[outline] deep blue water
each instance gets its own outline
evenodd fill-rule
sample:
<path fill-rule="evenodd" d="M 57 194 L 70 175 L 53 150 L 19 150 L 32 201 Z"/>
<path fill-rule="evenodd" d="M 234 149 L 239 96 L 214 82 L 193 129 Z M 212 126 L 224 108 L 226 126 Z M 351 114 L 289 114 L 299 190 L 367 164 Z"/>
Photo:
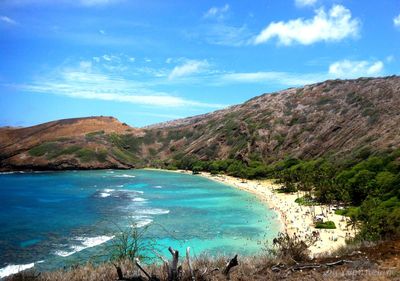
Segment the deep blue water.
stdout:
<path fill-rule="evenodd" d="M 149 225 L 148 235 L 157 238 L 158 243 L 166 247 L 171 245 L 182 250 L 188 246 L 192 248 L 193 254 L 197 255 L 205 251 L 215 254 L 228 254 L 236 252 L 249 255 L 259 252 L 262 246 L 260 241 L 274 237 L 278 231 L 280 226 L 275 213 L 260 202 L 255 196 L 228 186 L 197 176 L 168 172 L 144 170 L 100 170 L 96 171 L 78 171 L 0 174 L 0 277 L 3 268 L 3 276 L 6 267 L 11 265 L 32 264 L 40 270 L 53 269 L 85 261 L 104 253 L 118 229 L 128 227 L 134 223 L 141 227 Z"/>

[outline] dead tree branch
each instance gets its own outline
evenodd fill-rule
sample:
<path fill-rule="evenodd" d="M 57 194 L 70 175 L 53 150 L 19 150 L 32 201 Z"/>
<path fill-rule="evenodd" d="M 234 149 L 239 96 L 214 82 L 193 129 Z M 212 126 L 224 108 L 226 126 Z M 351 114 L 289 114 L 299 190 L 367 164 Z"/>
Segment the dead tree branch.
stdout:
<path fill-rule="evenodd" d="M 189 269 L 191 276 L 192 281 L 195 281 L 196 280 L 194 274 L 190 258 L 190 247 L 187 247 L 186 252 L 186 257 Z"/>
<path fill-rule="evenodd" d="M 230 278 L 230 270 L 234 267 L 238 265 L 238 263 L 237 256 L 239 255 L 235 255 L 234 258 L 233 258 L 227 263 L 225 269 L 221 272 L 225 275 L 228 281 Z"/>

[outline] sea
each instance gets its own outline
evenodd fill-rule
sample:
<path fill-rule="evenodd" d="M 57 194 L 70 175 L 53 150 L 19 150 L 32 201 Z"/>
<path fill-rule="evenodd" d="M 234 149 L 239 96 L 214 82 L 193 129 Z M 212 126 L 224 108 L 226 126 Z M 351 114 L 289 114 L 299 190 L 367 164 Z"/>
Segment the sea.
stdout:
<path fill-rule="evenodd" d="M 214 256 L 237 254 L 247 256 L 260 254 L 282 228 L 277 214 L 254 195 L 198 175 L 154 170 L 93 170 L 89 171 L 29 172 L 0 173 L 0 279 L 19 271 L 31 268 L 38 271 L 54 270 L 68 267 L 90 261 L 97 262 L 109 259 L 113 248 L 118 242 L 122 234 L 134 230 L 141 235 L 142 242 L 141 255 L 150 259 L 155 250 L 169 258 L 167 249 L 170 245 L 184 254 L 186 247 L 191 247 L 191 254 L 194 258 L 206 254 Z"/>

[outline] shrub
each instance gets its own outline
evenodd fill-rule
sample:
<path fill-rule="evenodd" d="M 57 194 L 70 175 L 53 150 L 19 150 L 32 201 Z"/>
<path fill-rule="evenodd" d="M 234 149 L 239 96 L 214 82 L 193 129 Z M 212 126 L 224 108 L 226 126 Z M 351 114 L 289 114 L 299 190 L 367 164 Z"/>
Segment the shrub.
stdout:
<path fill-rule="evenodd" d="M 303 239 L 295 234 L 291 236 L 287 233 L 279 233 L 277 237 L 273 239 L 273 243 L 274 249 L 268 250 L 277 257 L 285 260 L 296 261 L 296 262 L 301 261 L 309 260 L 309 247 L 313 245 L 318 239 L 318 235 L 312 234 L 313 235 L 308 235 Z"/>
<path fill-rule="evenodd" d="M 149 259 L 148 255 L 151 250 L 155 250 L 156 244 L 155 240 L 148 237 L 147 233 L 150 226 L 151 225 L 147 225 L 143 227 L 138 227 L 136 223 L 132 223 L 131 227 L 123 228 L 118 227 L 119 231 L 117 235 L 111 241 L 108 251 L 111 255 L 110 260 L 115 261 L 120 261 L 129 260 L 134 262 L 137 257 L 141 260 Z"/>
<path fill-rule="evenodd" d="M 50 154 L 54 153 L 58 150 L 58 146 L 57 143 L 53 142 L 45 142 L 29 150 L 29 154 L 32 156 L 38 157 L 43 156 L 46 154 Z"/>
<path fill-rule="evenodd" d="M 305 196 L 298 198 L 294 201 L 300 205 L 308 206 L 312 206 L 317 204 L 317 202 L 313 200 L 310 196 Z"/>
<path fill-rule="evenodd" d="M 106 160 L 107 155 L 107 151 L 102 149 L 100 151 L 96 152 L 88 148 L 82 148 L 75 152 L 75 155 L 83 162 L 90 162 L 94 161 L 105 162 Z"/>
<path fill-rule="evenodd" d="M 315 228 L 322 229 L 336 229 L 336 226 L 334 222 L 332 221 L 327 221 L 325 222 L 317 222 L 315 226 Z"/>

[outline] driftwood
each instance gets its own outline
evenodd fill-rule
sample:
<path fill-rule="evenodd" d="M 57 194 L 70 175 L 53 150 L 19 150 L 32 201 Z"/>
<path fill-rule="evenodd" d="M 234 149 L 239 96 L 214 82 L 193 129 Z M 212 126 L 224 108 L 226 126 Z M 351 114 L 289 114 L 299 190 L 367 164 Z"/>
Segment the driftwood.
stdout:
<path fill-rule="evenodd" d="M 167 273 L 167 281 L 178 281 L 182 279 L 182 266 L 178 266 L 179 260 L 179 252 L 170 247 L 168 249 L 172 256 L 172 259 L 169 261 L 161 255 L 155 251 L 152 251 L 164 262 L 164 267 Z M 124 277 L 121 267 L 120 267 L 115 264 L 114 265 L 117 271 L 118 277 L 118 281 L 161 281 L 156 275 L 151 275 L 143 268 L 138 259 L 136 259 L 135 264 L 138 268 L 146 277 L 140 276 L 129 277 Z M 226 278 L 228 281 L 230 278 L 230 273 L 232 268 L 238 265 L 238 255 L 235 255 L 232 259 L 228 261 L 225 267 L 221 272 L 219 268 L 215 268 L 211 270 L 205 269 L 200 275 L 202 279 L 205 276 L 213 273 L 219 270 Z M 187 247 L 186 252 L 186 258 L 192 281 L 196 281 L 195 272 L 198 272 L 198 270 L 194 270 L 190 258 L 190 247 Z"/>
<path fill-rule="evenodd" d="M 138 259 L 136 259 L 135 263 L 138 268 L 145 274 L 149 281 L 160 281 L 160 279 L 154 275 L 152 275 L 150 276 L 144 269 L 141 265 Z"/>
<path fill-rule="evenodd" d="M 114 264 L 114 265 L 116 268 L 118 277 L 118 281 L 146 281 L 146 279 L 144 277 L 140 276 L 135 276 L 128 278 L 130 277 L 124 277 L 123 274 L 121 267 L 118 266 Z M 148 281 L 159 281 L 161 280 L 157 277 L 153 275 L 151 276 L 147 273 L 141 265 L 138 259 L 136 259 L 135 263 L 138 268 L 142 271 L 147 278 Z"/>
<path fill-rule="evenodd" d="M 226 277 L 228 281 L 230 278 L 230 270 L 234 267 L 238 265 L 238 263 L 237 256 L 239 255 L 235 255 L 234 258 L 231 259 L 226 265 L 226 266 L 222 272 Z"/>
<path fill-rule="evenodd" d="M 146 281 L 146 279 L 141 276 L 136 276 L 129 278 L 128 277 L 124 277 L 122 271 L 121 267 L 114 265 L 116 268 L 118 277 L 118 281 Z"/>
<path fill-rule="evenodd" d="M 196 280 L 194 274 L 192 266 L 190 259 L 190 247 L 187 247 L 186 252 L 186 257 L 189 269 L 191 276 L 192 281 L 195 281 Z"/>
<path fill-rule="evenodd" d="M 342 265 L 346 263 L 352 263 L 352 261 L 344 260 L 341 260 L 333 262 L 318 264 L 317 263 L 309 264 L 298 264 L 291 266 L 287 266 L 284 264 L 278 264 L 271 267 L 272 272 L 280 272 L 281 270 L 292 271 L 292 272 L 297 271 L 311 269 L 323 268 L 330 267 L 338 265 Z"/>
<path fill-rule="evenodd" d="M 168 268 L 167 266 L 168 272 L 168 281 L 177 281 L 179 277 L 179 271 L 178 264 L 179 256 L 179 252 L 171 247 L 168 248 L 168 249 L 172 256 L 172 259 L 170 263 L 168 263 Z"/>

